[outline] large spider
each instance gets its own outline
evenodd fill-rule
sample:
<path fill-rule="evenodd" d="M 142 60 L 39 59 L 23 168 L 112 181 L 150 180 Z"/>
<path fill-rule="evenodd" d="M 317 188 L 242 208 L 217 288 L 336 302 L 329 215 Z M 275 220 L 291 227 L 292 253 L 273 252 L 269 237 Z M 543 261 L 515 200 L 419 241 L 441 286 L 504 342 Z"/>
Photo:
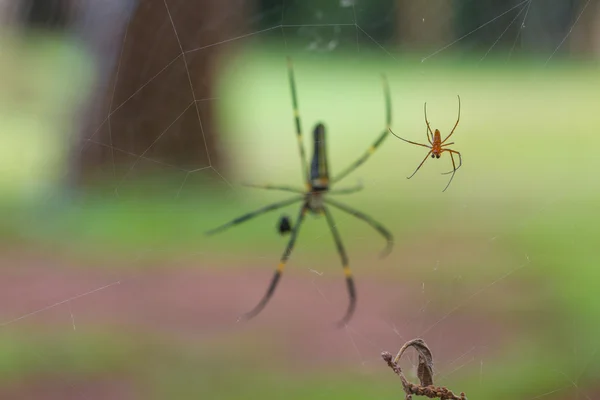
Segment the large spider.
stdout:
<path fill-rule="evenodd" d="M 393 238 L 390 232 L 380 224 L 365 214 L 329 198 L 327 194 L 348 194 L 362 190 L 362 185 L 336 190 L 331 189 L 332 184 L 339 181 L 363 164 L 380 145 L 388 135 L 391 122 L 391 104 L 389 88 L 385 76 L 383 76 L 383 84 L 386 108 L 386 128 L 363 155 L 334 178 L 330 180 L 326 149 L 325 127 L 321 122 L 316 125 L 313 132 L 314 153 L 309 170 L 304 149 L 292 61 L 288 57 L 288 70 L 295 121 L 296 132 L 301 160 L 302 175 L 305 182 L 306 190 L 299 189 L 294 187 L 278 185 L 244 185 L 257 188 L 293 192 L 298 194 L 289 199 L 274 203 L 241 216 L 206 233 L 213 234 L 242 223 L 257 216 L 301 201 L 300 213 L 294 225 L 287 217 L 283 217 L 280 221 L 278 230 L 281 234 L 292 233 L 266 293 L 254 309 L 245 314 L 241 318 L 249 319 L 259 314 L 264 308 L 273 294 L 278 283 L 295 244 L 301 226 L 307 212 L 325 216 L 340 256 L 346 280 L 350 303 L 346 313 L 338 324 L 343 327 L 350 319 L 355 309 L 356 297 L 356 291 L 346 252 L 332 216 L 327 205 L 337 208 L 366 222 L 379 232 L 387 240 L 387 244 L 380 256 L 385 257 L 390 253 L 393 245 Z"/>

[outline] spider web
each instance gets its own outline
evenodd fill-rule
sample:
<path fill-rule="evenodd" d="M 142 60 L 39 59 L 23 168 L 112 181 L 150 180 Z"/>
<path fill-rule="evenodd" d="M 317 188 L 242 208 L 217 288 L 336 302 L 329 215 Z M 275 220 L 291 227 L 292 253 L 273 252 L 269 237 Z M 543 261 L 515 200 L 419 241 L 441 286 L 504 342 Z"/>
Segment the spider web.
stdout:
<path fill-rule="evenodd" d="M 338 55 L 348 65 L 361 69 L 373 56 L 383 60 L 380 69 L 390 77 L 394 121 L 392 127 L 410 140 L 423 140 L 422 103 L 429 101 L 429 119 L 445 133 L 455 120 L 454 92 L 460 93 L 464 103 L 461 123 L 455 135 L 457 149 L 471 141 L 486 143 L 475 131 L 483 126 L 469 123 L 472 109 L 489 116 L 493 113 L 461 91 L 462 82 L 442 82 L 435 63 L 443 58 L 465 63 L 470 68 L 486 68 L 486 61 L 503 59 L 510 67 L 518 56 L 540 52 L 548 55 L 531 69 L 536 74 L 557 62 L 582 17 L 591 12 L 591 0 L 581 3 L 565 26 L 557 28 L 544 19 L 539 2 L 528 0 L 499 5 L 481 25 L 463 27 L 464 33 L 442 43 L 423 36 L 426 46 L 398 48 L 386 41 L 394 34 L 383 27 L 386 18 L 396 18 L 397 8 L 386 4 L 386 17 L 367 19 L 359 3 L 349 0 L 328 8 L 281 1 L 266 12 L 251 15 L 249 32 L 202 46 L 182 39 L 179 2 L 160 0 L 144 3 L 144 7 L 165 10 L 160 32 L 168 27 L 174 38 L 172 58 L 161 66 L 143 71 L 149 77 L 116 101 L 122 57 L 117 57 L 115 78 L 108 86 L 111 92 L 106 114 L 100 116 L 97 127 L 82 143 L 81 152 L 93 145 L 110 150 L 112 174 L 117 178 L 113 193 L 120 199 L 128 182 L 134 182 L 136 172 L 151 163 L 159 170 L 180 171 L 179 180 L 171 195 L 176 198 L 196 196 L 194 176 L 213 174 L 225 192 L 248 199 L 232 217 L 279 197 L 273 193 L 254 194 L 236 185 L 240 175 L 257 183 L 299 183 L 299 168 L 293 134 L 290 103 L 281 104 L 278 110 L 260 110 L 260 97 L 249 111 L 240 112 L 240 122 L 221 122 L 227 133 L 220 144 L 231 156 L 234 173 L 223 172 L 211 158 L 202 113 L 202 104 L 222 101 L 221 97 L 198 98 L 189 66 L 207 49 L 253 48 L 263 44 L 278 46 L 279 52 L 297 59 L 295 70 L 305 136 L 320 117 L 328 124 L 329 154 L 334 172 L 364 152 L 383 127 L 384 102 L 377 76 L 318 73 Z M 349 364 L 365 375 L 379 370 L 381 350 L 394 351 L 412 337 L 423 337 L 442 360 L 436 368 L 436 384 L 454 387 L 454 378 L 466 371 L 479 370 L 479 382 L 468 389 L 483 390 L 497 357 L 511 345 L 494 339 L 492 322 L 469 317 L 479 302 L 500 297 L 527 276 L 537 261 L 529 251 L 506 250 L 516 234 L 542 219 L 550 218 L 556 208 L 570 199 L 567 190 L 557 193 L 544 186 L 537 189 L 546 194 L 542 203 L 529 204 L 522 210 L 510 211 L 511 221 L 482 232 L 464 248 L 455 251 L 459 241 L 451 241 L 452 229 L 432 215 L 422 216 L 424 227 L 401 208 L 414 203 L 405 199 L 414 195 L 452 223 L 479 216 L 479 204 L 501 194 L 476 192 L 481 178 L 463 178 L 470 163 L 486 168 L 485 158 L 472 154 L 481 150 L 472 146 L 448 193 L 441 194 L 440 180 L 432 176 L 448 167 L 430 166 L 431 160 L 410 182 L 404 179 L 424 156 L 419 151 L 389 137 L 372 158 L 341 185 L 351 185 L 361 176 L 366 188 L 362 194 L 338 199 L 383 221 L 396 236 L 395 256 L 383 262 L 365 253 L 376 253 L 378 236 L 348 216 L 335 212 L 335 220 L 346 245 L 356 277 L 359 305 L 354 319 L 345 329 L 337 350 L 331 350 L 347 368 Z M 341 314 L 346 306 L 339 263 L 326 223 L 308 217 L 279 289 L 254 327 L 227 326 L 233 332 L 269 332 L 257 325 L 273 323 L 282 313 L 305 312 L 298 319 L 307 326 L 299 331 L 322 336 L 323 322 Z M 188 92 L 174 95 L 182 104 L 141 151 L 116 146 L 114 119 L 124 108 L 149 95 L 145 90 L 174 75 L 188 83 Z M 0 323 L 3 329 L 51 312 L 66 311 L 70 330 L 81 328 L 78 315 L 90 306 L 90 298 L 118 299 L 135 291 L 161 298 L 161 293 L 144 293 L 145 273 L 137 268 L 132 272 L 110 272 L 100 286 L 93 283 L 85 290 L 56 297 L 56 301 L 18 313 Z M 253 94 L 289 96 L 283 56 L 276 70 L 260 72 L 264 65 L 249 56 L 229 59 L 224 96 L 244 95 L 239 104 L 250 101 Z M 192 115 L 205 165 L 190 167 L 187 159 L 180 163 L 152 158 L 152 149 L 175 132 L 171 129 Z M 557 378 L 550 389 L 525 398 L 544 398 L 570 390 L 582 398 L 591 398 L 579 385 L 584 372 L 557 367 Z M 254 292 L 241 289 L 245 273 L 228 288 L 238 295 L 235 309 L 241 313 L 263 293 L 271 270 L 252 271 L 258 278 Z M 268 250 L 223 256 L 252 265 L 275 265 L 286 242 L 273 240 Z M 452 37 L 450 20 L 443 4 L 426 5 L 409 2 L 409 6 L 422 10 L 422 23 L 440 23 L 443 39 Z M 464 256 L 470 264 L 492 265 L 479 281 L 470 282 L 460 264 Z M 401 221 L 369 207 L 376 198 L 385 210 L 396 209 L 407 221 L 407 228 L 391 225 Z M 206 239 L 197 252 L 181 256 L 207 262 L 211 244 Z M 302 89 L 312 79 L 322 82 L 324 87 L 337 87 L 335 93 Z M 502 164 L 489 161 L 489 179 L 498 182 Z M 131 261 L 135 264 L 161 251 L 149 247 Z M 274 129 L 287 123 L 290 130 L 270 145 Z M 268 89 L 239 77 L 252 72 L 263 85 L 269 75 Z M 403 33 L 409 38 L 429 33 L 412 25 Z M 411 79 L 423 84 L 422 75 L 434 80 L 421 90 L 410 84 Z M 535 170 L 527 177 L 521 177 L 515 187 L 542 176 Z M 248 224 L 274 225 L 274 214 Z M 118 171 L 120 155 L 130 158 L 124 171 Z M 323 104 L 349 103 L 329 113 Z M 392 284 L 381 285 L 381 274 L 395 277 Z M 429 267 L 429 274 L 419 274 L 411 264 Z M 297 295 L 306 302 L 287 311 Z M 372 118 L 364 122 L 358 113 L 348 112 L 361 109 Z M 572 171 L 583 172 L 587 164 L 575 164 Z M 129 22 L 121 43 L 128 46 Z M 565 179 L 565 175 L 547 179 L 550 184 Z M 393 68 L 409 71 L 400 79 Z M 161 86 L 167 92 L 173 85 L 168 81 Z M 327 337 L 316 345 L 332 345 Z M 252 228 L 239 226 L 241 236 Z M 404 62 L 404 51 L 415 57 Z M 444 84 L 443 92 L 435 93 L 438 84 Z M 453 194 L 460 191 L 470 193 L 472 197 Z M 586 359 L 592 363 L 598 348 Z M 524 111 L 515 109 L 515 119 Z M 492 108 L 499 105 L 488 97 Z M 324 315 L 313 315 L 316 307 Z M 232 89 L 232 82 L 244 85 Z M 206 205 L 199 212 L 211 212 Z M 392 272 L 405 266 L 406 272 Z M 246 6 L 239 1 L 236 10 Z M 484 330 L 489 322 L 492 332 Z"/>

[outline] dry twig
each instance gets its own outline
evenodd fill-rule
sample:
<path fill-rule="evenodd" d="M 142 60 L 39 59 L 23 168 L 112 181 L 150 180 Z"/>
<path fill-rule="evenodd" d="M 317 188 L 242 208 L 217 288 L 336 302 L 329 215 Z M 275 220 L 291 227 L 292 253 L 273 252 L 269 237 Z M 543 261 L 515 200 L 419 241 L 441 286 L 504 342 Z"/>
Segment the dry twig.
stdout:
<path fill-rule="evenodd" d="M 395 358 L 388 352 L 382 352 L 382 357 L 393 371 L 400 377 L 406 395 L 405 400 L 412 400 L 412 395 L 421 396 L 425 396 L 429 398 L 438 398 L 441 400 L 467 400 L 466 394 L 455 395 L 452 391 L 445 387 L 436 387 L 433 383 L 433 357 L 431 351 L 422 339 L 413 339 L 403 345 Z M 415 348 L 419 354 L 419 362 L 417 374 L 420 381 L 420 385 L 413 384 L 406 379 L 398 363 L 405 350 L 411 347 Z"/>

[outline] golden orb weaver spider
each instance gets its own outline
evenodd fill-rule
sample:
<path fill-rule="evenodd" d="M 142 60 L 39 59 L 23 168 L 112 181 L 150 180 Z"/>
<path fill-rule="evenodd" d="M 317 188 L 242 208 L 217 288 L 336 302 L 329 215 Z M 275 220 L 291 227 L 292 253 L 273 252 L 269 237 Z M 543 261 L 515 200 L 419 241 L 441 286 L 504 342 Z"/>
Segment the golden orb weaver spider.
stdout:
<path fill-rule="evenodd" d="M 440 132 L 437 128 L 433 134 L 427 116 L 427 103 L 424 104 L 424 111 L 427 128 L 426 132 L 429 145 L 414 142 L 404 139 L 397 135 L 391 129 L 389 129 L 392 134 L 398 138 L 408 143 L 424 147 L 431 149 L 417 168 L 407 179 L 412 178 L 425 162 L 431 153 L 431 158 L 435 158 L 439 159 L 443 152 L 447 152 L 450 154 L 453 167 L 453 171 L 442 173 L 443 175 L 452 174 L 451 178 L 446 186 L 443 190 L 444 193 L 452 181 L 456 171 L 462 166 L 462 158 L 460 152 L 450 149 L 444 147 L 454 144 L 454 142 L 449 143 L 445 143 L 453 134 L 460 121 L 460 113 L 461 107 L 460 96 L 458 96 L 458 118 L 450 134 L 442 141 Z M 459 158 L 459 165 L 457 168 L 456 166 L 453 154 L 457 154 Z"/>
<path fill-rule="evenodd" d="M 314 153 L 309 170 L 302 138 L 301 122 L 299 113 L 294 74 L 291 60 L 288 56 L 288 73 L 291 92 L 297 140 L 299 149 L 303 179 L 307 190 L 289 186 L 275 185 L 257 185 L 247 184 L 243 186 L 265 189 L 292 192 L 298 194 L 292 198 L 271 204 L 246 214 L 207 232 L 211 235 L 242 223 L 263 214 L 301 201 L 300 211 L 295 224 L 291 223 L 288 217 L 282 217 L 277 227 L 280 234 L 290 233 L 290 238 L 265 294 L 257 305 L 250 311 L 241 317 L 245 319 L 253 318 L 263 310 L 274 292 L 293 249 L 301 226 L 307 212 L 325 216 L 341 260 L 350 299 L 350 303 L 344 316 L 337 325 L 342 326 L 347 324 L 354 312 L 356 301 L 356 291 L 346 252 L 332 215 L 327 206 L 331 206 L 351 215 L 367 223 L 386 239 L 387 243 L 380 257 L 388 256 L 393 246 L 393 236 L 387 229 L 367 215 L 325 196 L 331 194 L 349 194 L 362 190 L 362 185 L 341 189 L 331 189 L 331 185 L 345 177 L 363 164 L 382 143 L 388 135 L 391 124 L 391 97 L 386 77 L 382 75 L 386 110 L 386 128 L 362 156 L 336 176 L 330 180 L 326 149 L 325 127 L 321 122 L 316 125 L 313 132 Z"/>

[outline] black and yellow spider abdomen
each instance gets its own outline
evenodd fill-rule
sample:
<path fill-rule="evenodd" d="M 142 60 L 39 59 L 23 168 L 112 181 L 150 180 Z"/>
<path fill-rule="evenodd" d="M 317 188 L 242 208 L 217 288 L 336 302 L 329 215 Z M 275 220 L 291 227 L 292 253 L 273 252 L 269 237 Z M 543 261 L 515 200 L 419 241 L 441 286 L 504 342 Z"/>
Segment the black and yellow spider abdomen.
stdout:
<path fill-rule="evenodd" d="M 314 148 L 313 157 L 310 170 L 310 183 L 313 191 L 324 191 L 329 189 L 329 174 L 326 149 L 325 134 L 325 127 L 323 123 L 319 123 L 315 126 L 313 134 Z"/>

